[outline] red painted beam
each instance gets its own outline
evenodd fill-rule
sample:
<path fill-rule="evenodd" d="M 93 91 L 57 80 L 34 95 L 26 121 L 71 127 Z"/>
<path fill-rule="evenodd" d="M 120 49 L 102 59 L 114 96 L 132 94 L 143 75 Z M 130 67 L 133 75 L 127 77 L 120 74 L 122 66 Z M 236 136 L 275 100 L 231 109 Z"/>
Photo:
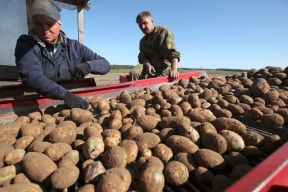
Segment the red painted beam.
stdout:
<path fill-rule="evenodd" d="M 276 188 L 281 189 L 286 189 L 288 192 L 288 141 L 282 147 L 268 157 L 252 170 L 241 179 L 228 189 L 227 188 L 226 192 L 244 192 L 251 191 L 264 192 L 272 190 Z"/>

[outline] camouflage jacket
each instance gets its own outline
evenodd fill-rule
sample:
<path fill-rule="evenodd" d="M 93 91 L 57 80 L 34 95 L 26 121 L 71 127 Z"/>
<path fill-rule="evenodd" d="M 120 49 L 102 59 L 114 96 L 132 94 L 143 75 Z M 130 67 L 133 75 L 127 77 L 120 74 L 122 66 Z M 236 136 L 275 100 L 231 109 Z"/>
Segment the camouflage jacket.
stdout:
<path fill-rule="evenodd" d="M 180 52 L 176 50 L 173 33 L 166 27 L 159 26 L 155 26 L 154 30 L 154 34 L 152 38 L 153 39 L 148 40 L 146 34 L 140 41 L 140 52 L 138 56 L 139 63 L 142 64 L 144 60 L 149 60 L 151 65 L 157 70 L 157 69 L 161 69 L 163 70 L 167 68 L 171 68 L 171 64 L 170 62 L 171 58 L 178 58 L 179 62 L 180 60 Z"/>

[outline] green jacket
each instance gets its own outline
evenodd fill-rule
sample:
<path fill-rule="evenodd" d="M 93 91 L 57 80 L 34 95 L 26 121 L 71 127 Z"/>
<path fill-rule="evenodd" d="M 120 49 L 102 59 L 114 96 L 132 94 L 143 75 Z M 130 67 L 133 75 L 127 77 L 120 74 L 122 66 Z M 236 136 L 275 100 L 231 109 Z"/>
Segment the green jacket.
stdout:
<path fill-rule="evenodd" d="M 173 58 L 178 58 L 179 62 L 180 60 L 180 53 L 176 48 L 174 40 L 174 36 L 172 32 L 166 27 L 159 26 L 155 26 L 154 31 L 154 35 L 151 40 L 148 40 L 146 34 L 140 41 L 140 52 L 138 56 L 139 63 L 142 64 L 144 60 L 149 60 L 151 65 L 155 68 L 156 72 L 158 70 L 163 70 L 167 69 L 171 70 L 171 66 L 170 59 Z"/>

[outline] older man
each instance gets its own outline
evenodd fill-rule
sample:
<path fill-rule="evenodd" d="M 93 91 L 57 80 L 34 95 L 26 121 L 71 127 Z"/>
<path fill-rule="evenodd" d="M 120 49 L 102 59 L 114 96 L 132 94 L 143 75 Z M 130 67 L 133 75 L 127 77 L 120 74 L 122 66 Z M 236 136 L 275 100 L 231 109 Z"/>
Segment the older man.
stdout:
<path fill-rule="evenodd" d="M 77 41 L 67 38 L 65 34 L 61 29 L 60 13 L 61 9 L 50 0 L 32 0 L 29 8 L 32 18 L 34 29 L 28 33 L 30 35 L 21 35 L 17 41 L 15 52 L 16 62 L 18 72 L 23 83 L 45 97 L 64 100 L 69 108 L 77 108 L 88 109 L 88 102 L 82 98 L 68 91 L 64 88 L 55 82 L 59 81 L 75 79 L 83 79 L 88 73 L 101 74 L 107 74 L 110 70 L 110 65 L 108 61 Z"/>
<path fill-rule="evenodd" d="M 139 13 L 136 19 L 136 22 L 141 30 L 145 35 L 140 41 L 140 52 L 138 56 L 138 60 L 140 64 L 134 67 L 130 72 L 129 76 L 132 81 L 140 79 L 145 79 L 154 77 L 165 76 L 169 75 L 173 79 L 179 78 L 179 74 L 177 70 L 180 59 L 180 52 L 176 50 L 173 33 L 166 27 L 158 26 L 154 26 L 154 21 L 152 18 L 150 13 L 146 11 Z"/>

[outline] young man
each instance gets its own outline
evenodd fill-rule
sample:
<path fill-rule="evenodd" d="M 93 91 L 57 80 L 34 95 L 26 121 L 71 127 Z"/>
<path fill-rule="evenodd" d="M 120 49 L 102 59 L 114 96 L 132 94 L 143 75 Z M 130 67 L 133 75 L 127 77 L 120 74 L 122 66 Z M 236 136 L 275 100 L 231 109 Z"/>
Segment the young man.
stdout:
<path fill-rule="evenodd" d="M 176 50 L 173 33 L 166 27 L 158 26 L 154 26 L 154 21 L 152 18 L 150 12 L 144 11 L 137 16 L 136 21 L 140 29 L 145 35 L 140 41 L 140 52 L 138 56 L 138 60 L 140 64 L 134 67 L 130 72 L 129 76 L 132 81 L 140 79 L 144 79 L 156 77 L 169 75 L 173 79 L 179 78 L 179 74 L 177 70 L 180 59 L 180 52 Z"/>

